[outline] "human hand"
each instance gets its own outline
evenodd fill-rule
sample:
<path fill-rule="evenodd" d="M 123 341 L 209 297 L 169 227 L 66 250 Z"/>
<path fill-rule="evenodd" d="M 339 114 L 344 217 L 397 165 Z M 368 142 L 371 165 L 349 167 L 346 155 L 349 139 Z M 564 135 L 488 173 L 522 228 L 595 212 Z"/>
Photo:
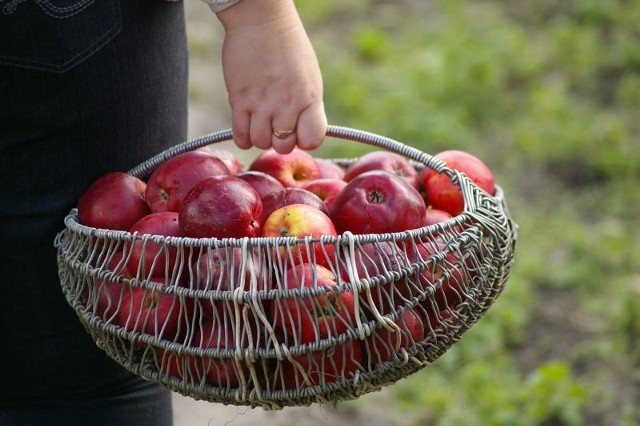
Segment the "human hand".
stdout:
<path fill-rule="evenodd" d="M 292 0 L 242 0 L 235 5 L 217 14 L 225 29 L 222 58 L 224 76 L 232 112 L 232 130 L 235 144 L 244 150 L 253 146 L 263 149 L 273 148 L 280 153 L 289 153 L 296 145 L 305 150 L 315 149 L 320 145 L 326 133 L 327 123 L 323 101 L 322 77 L 315 53 Z M 282 135 L 276 136 L 277 131 L 284 131 Z"/>

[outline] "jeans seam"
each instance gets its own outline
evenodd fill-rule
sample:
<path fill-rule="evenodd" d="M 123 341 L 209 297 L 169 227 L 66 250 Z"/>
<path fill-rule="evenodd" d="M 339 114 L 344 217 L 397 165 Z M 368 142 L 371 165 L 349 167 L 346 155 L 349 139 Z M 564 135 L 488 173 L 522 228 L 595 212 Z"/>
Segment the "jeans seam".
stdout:
<path fill-rule="evenodd" d="M 57 6 L 53 4 L 48 0 L 34 0 L 46 14 L 52 17 L 57 18 L 67 18 L 81 12 L 84 8 L 88 6 L 96 0 L 81 0 L 80 2 L 64 7 Z"/>

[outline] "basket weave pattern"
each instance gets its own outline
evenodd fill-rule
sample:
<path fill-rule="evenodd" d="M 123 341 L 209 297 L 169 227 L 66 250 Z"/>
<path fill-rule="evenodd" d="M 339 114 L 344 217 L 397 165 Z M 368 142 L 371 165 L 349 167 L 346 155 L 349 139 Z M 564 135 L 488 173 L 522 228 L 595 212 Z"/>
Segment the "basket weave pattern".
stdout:
<path fill-rule="evenodd" d="M 500 188 L 495 196 L 489 196 L 462 175 L 428 155 L 393 140 L 360 131 L 330 125 L 328 137 L 365 143 L 404 155 L 416 164 L 449 174 L 465 195 L 465 211 L 451 220 L 434 225 L 395 234 L 357 235 L 347 233 L 334 237 L 298 240 L 291 238 L 198 239 L 142 235 L 86 227 L 79 224 L 75 208 L 65 219 L 65 226 L 56 239 L 60 281 L 64 295 L 98 346 L 125 368 L 187 396 L 208 401 L 272 409 L 356 398 L 408 376 L 436 361 L 486 312 L 502 291 L 510 274 L 517 233 Z M 189 150 L 230 139 L 230 131 L 223 131 L 175 146 L 130 171 L 134 176 L 145 177 L 167 158 Z M 164 300 L 169 321 L 132 311 L 122 320 L 122 303 L 139 289 L 145 289 L 145 301 Z M 336 277 L 336 287 L 299 287 L 298 282 L 320 280 L 314 271 L 291 269 L 305 256 L 313 264 L 321 264 Z M 418 313 L 424 324 L 424 333 L 416 340 L 397 326 L 407 309 Z M 129 275 L 122 273 L 133 250 L 139 245 L 156 247 L 155 256 L 141 259 L 140 267 Z M 300 318 L 319 318 L 313 327 L 304 329 Z M 382 338 L 390 334 L 403 338 Z"/>

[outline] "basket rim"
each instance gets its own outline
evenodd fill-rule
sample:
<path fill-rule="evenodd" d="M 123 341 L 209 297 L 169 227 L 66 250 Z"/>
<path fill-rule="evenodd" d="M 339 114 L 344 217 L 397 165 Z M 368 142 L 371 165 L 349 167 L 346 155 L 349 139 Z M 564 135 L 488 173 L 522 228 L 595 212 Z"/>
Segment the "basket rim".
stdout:
<path fill-rule="evenodd" d="M 286 245 L 295 245 L 306 242 L 327 245 L 337 244 L 343 246 L 351 244 L 362 244 L 374 242 L 401 241 L 413 238 L 420 238 L 444 227 L 449 228 L 464 224 L 472 217 L 471 213 L 465 212 L 439 223 L 393 233 L 379 233 L 355 234 L 349 231 L 336 235 L 327 235 L 312 237 L 260 237 L 220 238 L 212 237 L 204 238 L 165 236 L 154 234 L 140 234 L 136 232 L 132 233 L 128 231 L 91 227 L 81 224 L 78 217 L 77 208 L 73 208 L 67 215 L 64 220 L 65 227 L 70 231 L 88 237 L 93 237 L 121 242 L 132 242 L 136 240 L 150 240 L 159 244 L 178 245 L 182 247 L 199 248 L 210 248 L 241 247 L 246 244 L 254 246 L 259 245 L 266 247 L 276 247 Z"/>

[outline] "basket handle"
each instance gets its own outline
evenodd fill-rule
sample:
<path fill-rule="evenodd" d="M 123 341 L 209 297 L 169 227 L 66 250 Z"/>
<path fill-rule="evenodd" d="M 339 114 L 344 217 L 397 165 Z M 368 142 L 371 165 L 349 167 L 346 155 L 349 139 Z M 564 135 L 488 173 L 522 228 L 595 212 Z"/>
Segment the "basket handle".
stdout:
<path fill-rule="evenodd" d="M 441 161 L 417 149 L 390 138 L 366 131 L 335 125 L 328 125 L 326 136 L 329 137 L 358 142 L 392 151 L 433 169 L 438 172 L 450 174 L 453 179 L 454 173 Z M 185 152 L 200 148 L 204 146 L 227 141 L 232 139 L 232 132 L 230 128 L 205 135 L 179 144 L 169 148 L 131 169 L 128 173 L 138 177 L 146 177 L 161 164 L 170 158 Z"/>

